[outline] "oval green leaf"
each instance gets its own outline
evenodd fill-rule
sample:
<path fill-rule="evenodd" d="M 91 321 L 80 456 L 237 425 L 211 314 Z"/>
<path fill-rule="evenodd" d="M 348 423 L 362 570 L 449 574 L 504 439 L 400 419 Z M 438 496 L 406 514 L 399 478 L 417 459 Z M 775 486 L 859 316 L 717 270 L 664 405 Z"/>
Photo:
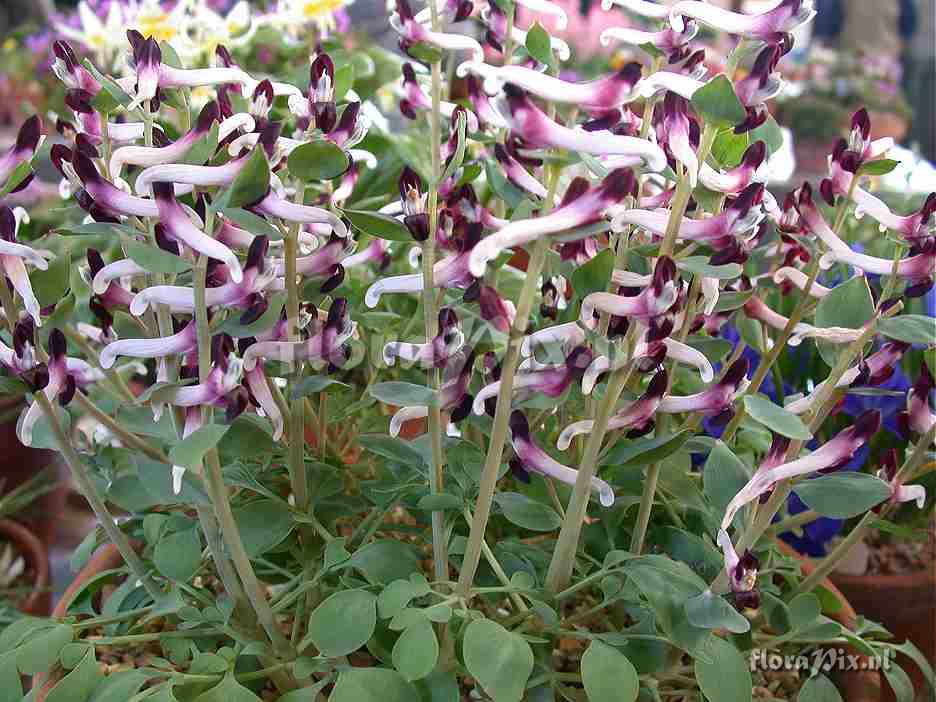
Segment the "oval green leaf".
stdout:
<path fill-rule="evenodd" d="M 332 142 L 325 139 L 302 144 L 294 149 L 288 156 L 287 163 L 290 174 L 304 182 L 328 180 L 339 176 L 346 172 L 350 166 L 350 160 L 347 154 Z"/>
<path fill-rule="evenodd" d="M 801 482 L 794 487 L 794 491 L 807 506 L 825 517 L 844 519 L 863 514 L 876 505 L 889 498 L 891 494 L 890 485 L 873 475 L 848 471 L 822 476 Z"/>
<path fill-rule="evenodd" d="M 806 441 L 812 438 L 812 434 L 799 417 L 775 404 L 765 397 L 757 395 L 749 395 L 744 397 L 744 407 L 748 415 L 774 432 L 793 439 Z"/>
<path fill-rule="evenodd" d="M 593 640 L 583 655 L 581 661 L 581 669 L 582 679 L 589 702 L 635 702 L 639 693 L 639 681 L 637 671 L 628 658 L 611 646 L 598 640 Z"/>
<path fill-rule="evenodd" d="M 308 637 L 324 657 L 335 657 L 347 655 L 364 646 L 374 633 L 377 615 L 376 605 L 377 597 L 364 590 L 355 589 L 338 592 L 330 596 L 313 611 L 310 618 Z"/>
<path fill-rule="evenodd" d="M 509 631 L 499 624 L 488 619 L 480 619 L 472 622 L 466 629 L 463 644 L 463 651 L 465 664 L 470 674 L 477 680 L 488 695 L 499 702 L 520 702 L 534 665 L 534 656 L 529 644 L 520 636 Z"/>

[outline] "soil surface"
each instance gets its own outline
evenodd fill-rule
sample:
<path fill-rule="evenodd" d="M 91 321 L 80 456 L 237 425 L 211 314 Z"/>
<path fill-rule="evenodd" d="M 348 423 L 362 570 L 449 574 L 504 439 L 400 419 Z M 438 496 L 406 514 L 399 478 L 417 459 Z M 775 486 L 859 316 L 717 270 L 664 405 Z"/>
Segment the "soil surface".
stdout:
<path fill-rule="evenodd" d="M 895 575 L 911 573 L 936 567 L 936 525 L 930 525 L 927 539 L 912 541 L 897 540 L 884 534 L 876 532 L 865 541 L 870 549 L 867 575 Z"/>

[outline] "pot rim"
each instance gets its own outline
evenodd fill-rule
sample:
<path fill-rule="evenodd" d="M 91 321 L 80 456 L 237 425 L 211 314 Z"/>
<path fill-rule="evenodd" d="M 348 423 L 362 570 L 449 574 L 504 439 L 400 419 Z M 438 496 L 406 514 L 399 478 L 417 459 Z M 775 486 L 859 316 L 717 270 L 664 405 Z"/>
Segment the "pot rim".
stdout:
<path fill-rule="evenodd" d="M 26 526 L 15 520 L 0 517 L 0 534 L 14 544 L 33 574 L 33 591 L 20 603 L 19 608 L 22 612 L 41 617 L 47 613 L 50 581 L 50 568 L 48 551 L 42 541 Z"/>

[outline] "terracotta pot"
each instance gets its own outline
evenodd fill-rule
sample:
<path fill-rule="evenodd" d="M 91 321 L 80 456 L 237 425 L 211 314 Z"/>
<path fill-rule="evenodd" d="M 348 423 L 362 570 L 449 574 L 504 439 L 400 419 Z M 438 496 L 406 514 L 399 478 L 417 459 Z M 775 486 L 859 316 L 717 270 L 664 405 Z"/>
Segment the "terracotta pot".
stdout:
<path fill-rule="evenodd" d="M 62 618 L 66 615 L 68 606 L 79 591 L 90 581 L 102 572 L 120 567 L 125 562 L 114 544 L 109 543 L 102 546 L 76 575 L 65 591 L 50 615 L 54 618 Z M 48 693 L 61 678 L 61 669 L 51 676 L 44 674 L 38 674 L 33 677 L 33 689 L 39 689 L 34 702 L 45 702 Z"/>
<path fill-rule="evenodd" d="M 32 592 L 18 604 L 20 611 L 33 616 L 46 616 L 51 605 L 50 568 L 48 552 L 44 544 L 30 529 L 12 520 L 0 519 L 0 537 L 10 542 L 25 561 L 27 571 L 33 575 Z"/>
<path fill-rule="evenodd" d="M 805 139 L 798 137 L 794 137 L 794 152 L 796 164 L 796 178 L 801 180 L 805 177 L 810 175 L 825 174 L 828 168 L 827 159 L 832 150 L 834 144 L 823 140 Z"/>
<path fill-rule="evenodd" d="M 882 677 L 877 670 L 871 670 L 868 656 L 853 648 L 845 646 L 846 655 L 857 656 L 860 668 L 868 668 L 863 670 L 841 670 L 832 672 L 832 678 L 846 702 L 882 702 L 884 698 Z M 855 629 L 857 614 L 847 597 L 828 579 L 823 579 L 821 586 L 837 597 L 841 604 L 839 611 L 828 616 L 851 630 Z M 775 543 L 780 551 L 787 555 L 795 557 L 800 560 L 803 574 L 808 576 L 815 568 L 814 564 L 777 538 Z"/>
<path fill-rule="evenodd" d="M 929 661 L 936 661 L 936 570 L 923 570 L 915 573 L 896 575 L 867 575 L 857 576 L 833 574 L 831 580 L 849 600 L 858 612 L 872 620 L 880 623 L 892 633 L 898 643 L 911 640 Z M 898 662 L 909 674 L 917 691 L 923 690 L 928 685 L 918 667 L 908 657 L 900 656 Z"/>
<path fill-rule="evenodd" d="M 0 416 L 14 416 L 12 420 L 0 423 L 0 455 L 4 457 L 3 468 L 0 474 L 4 481 L 2 490 L 9 491 L 29 480 L 56 460 L 57 454 L 53 451 L 27 447 L 20 443 L 16 433 L 16 417 L 22 402 L 21 398 L 6 397 L 0 399 Z M 65 507 L 68 491 L 67 483 L 62 481 L 57 488 L 43 495 L 16 517 L 19 521 L 26 524 L 48 549 L 55 543 L 57 521 L 46 517 L 50 514 L 61 514 Z"/>

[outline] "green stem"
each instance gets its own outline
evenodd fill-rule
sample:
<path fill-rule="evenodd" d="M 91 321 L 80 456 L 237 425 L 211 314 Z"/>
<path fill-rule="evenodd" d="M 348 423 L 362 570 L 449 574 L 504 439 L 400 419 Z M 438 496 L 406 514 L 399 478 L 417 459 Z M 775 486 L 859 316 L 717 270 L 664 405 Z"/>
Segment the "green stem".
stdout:
<path fill-rule="evenodd" d="M 576 480 L 546 577 L 546 588 L 553 593 L 559 592 L 568 586 L 572 573 L 577 548 L 591 490 L 591 481 L 597 471 L 598 456 L 610 418 L 614 410 L 630 374 L 631 363 L 623 363 L 613 371 L 600 405 L 593 427 L 586 444 L 584 456 L 579 468 Z"/>
<path fill-rule="evenodd" d="M 507 435 L 515 374 L 519 363 L 520 349 L 528 324 L 537 290 L 538 279 L 542 271 L 551 242 L 548 237 L 543 236 L 536 241 L 528 265 L 505 355 L 502 364 L 502 372 L 490 442 L 482 471 L 478 494 L 456 592 L 461 597 L 468 599 L 480 559 L 484 536 L 490 513 Z M 558 185 L 559 167 L 548 166 L 549 182 L 544 207 L 549 208 L 554 200 Z"/>
<path fill-rule="evenodd" d="M 203 469 L 204 482 L 215 513 L 223 542 L 227 545 L 234 568 L 239 576 L 247 599 L 277 653 L 281 655 L 290 653 L 290 644 L 279 628 L 262 587 L 254 571 L 232 512 L 217 450 L 213 448 L 206 454 Z M 204 255 L 199 255 L 194 276 L 195 311 L 198 345 L 199 375 L 201 379 L 206 379 L 211 369 L 210 346 L 210 334 L 205 294 L 207 259 Z M 203 420 L 207 419 L 209 408 L 202 407 Z"/>
<path fill-rule="evenodd" d="M 288 457 L 291 488 L 298 508 L 303 512 L 308 511 L 309 501 L 308 483 L 304 458 L 305 440 L 305 398 L 298 397 L 290 400 L 289 413 L 289 436 Z M 290 228 L 285 240 L 284 250 L 287 297 L 286 307 L 288 336 L 289 340 L 295 342 L 300 340 L 298 323 L 300 310 L 297 265 L 299 225 Z M 302 364 L 296 363 L 291 367 L 293 384 L 297 383 L 300 379 Z M 296 196 L 297 202 L 301 203 L 304 198 L 304 187 L 298 186 Z M 320 430 L 319 442 L 324 442 L 324 432 L 326 428 L 322 426 Z"/>
<path fill-rule="evenodd" d="M 673 198 L 671 213 L 660 249 L 660 256 L 672 256 L 685 211 L 692 194 L 692 187 L 688 176 L 684 175 L 679 181 Z M 700 164 L 705 162 L 717 135 L 717 129 L 711 124 L 707 124 L 703 130 L 698 151 L 698 160 Z"/>
<path fill-rule="evenodd" d="M 484 539 L 482 539 L 482 552 L 485 558 L 498 580 L 506 587 L 510 587 L 511 583 L 509 578 L 490 547 Z M 508 595 L 519 612 L 528 612 L 529 608 L 518 594 L 512 592 Z M 463 513 L 468 524 L 473 524 L 473 516 L 470 510 L 466 507 Z"/>
<path fill-rule="evenodd" d="M 162 592 L 147 570 L 143 562 L 130 544 L 128 538 L 118 527 L 107 507 L 102 496 L 86 470 L 83 462 L 66 435 L 58 416 L 46 395 L 41 391 L 34 394 L 34 399 L 40 406 L 51 428 L 60 452 L 78 488 L 89 504 L 108 537 L 118 550 L 132 572 L 154 600 L 158 601 L 162 596 Z"/>
<path fill-rule="evenodd" d="M 779 534 L 787 532 L 814 521 L 821 516 L 813 510 L 806 510 L 779 521 L 771 524 L 767 531 L 769 534 Z"/>

